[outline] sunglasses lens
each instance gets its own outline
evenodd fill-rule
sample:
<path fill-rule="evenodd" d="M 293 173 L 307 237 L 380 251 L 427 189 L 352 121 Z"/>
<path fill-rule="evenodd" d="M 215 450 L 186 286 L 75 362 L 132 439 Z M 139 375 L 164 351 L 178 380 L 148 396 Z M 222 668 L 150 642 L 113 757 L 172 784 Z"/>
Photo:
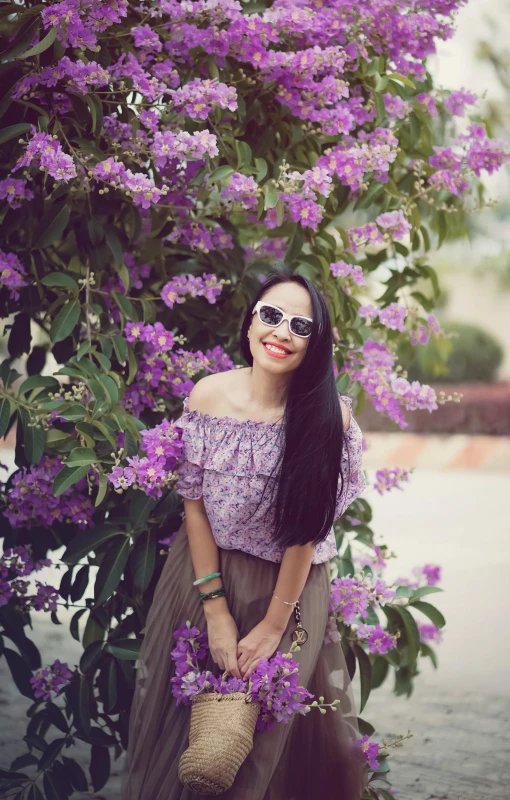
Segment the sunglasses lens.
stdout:
<path fill-rule="evenodd" d="M 312 322 L 302 317 L 295 317 L 292 321 L 290 328 L 292 333 L 299 336 L 307 337 L 311 334 L 312 330 Z"/>
<path fill-rule="evenodd" d="M 266 305 L 262 305 L 260 309 L 260 317 L 262 322 L 266 324 L 271 326 L 275 326 L 279 324 L 282 320 L 282 316 L 281 312 L 277 309 Z"/>

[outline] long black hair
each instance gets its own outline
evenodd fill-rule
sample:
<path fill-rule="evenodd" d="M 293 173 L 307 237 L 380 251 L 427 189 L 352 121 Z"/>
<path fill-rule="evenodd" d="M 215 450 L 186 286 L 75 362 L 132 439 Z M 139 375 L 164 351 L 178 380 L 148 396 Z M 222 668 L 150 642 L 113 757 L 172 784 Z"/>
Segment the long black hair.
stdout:
<path fill-rule="evenodd" d="M 344 444 L 344 427 L 333 368 L 333 338 L 329 310 L 321 293 L 307 278 L 293 273 L 282 262 L 274 262 L 260 290 L 248 309 L 241 328 L 241 352 L 249 366 L 254 365 L 247 334 L 255 305 L 273 286 L 287 282 L 296 282 L 308 291 L 312 307 L 313 328 L 303 360 L 293 373 L 285 393 L 285 409 L 280 433 L 282 437 L 279 457 L 272 474 L 266 482 L 259 504 L 271 482 L 272 494 L 266 513 L 274 513 L 272 539 L 282 547 L 322 542 L 332 529 L 339 478 L 343 489 L 344 482 L 341 467 Z"/>

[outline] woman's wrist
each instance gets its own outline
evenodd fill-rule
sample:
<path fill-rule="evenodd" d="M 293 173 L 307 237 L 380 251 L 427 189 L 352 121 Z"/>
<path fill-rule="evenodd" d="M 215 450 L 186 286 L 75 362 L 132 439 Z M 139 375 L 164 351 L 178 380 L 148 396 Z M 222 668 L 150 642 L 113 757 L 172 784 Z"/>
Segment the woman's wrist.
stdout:
<path fill-rule="evenodd" d="M 265 617 L 266 621 L 278 632 L 284 632 L 293 613 L 293 606 L 286 605 L 273 596 L 267 610 Z"/>
<path fill-rule="evenodd" d="M 218 597 L 203 601 L 202 605 L 206 619 L 227 614 L 230 613 L 226 597 Z"/>

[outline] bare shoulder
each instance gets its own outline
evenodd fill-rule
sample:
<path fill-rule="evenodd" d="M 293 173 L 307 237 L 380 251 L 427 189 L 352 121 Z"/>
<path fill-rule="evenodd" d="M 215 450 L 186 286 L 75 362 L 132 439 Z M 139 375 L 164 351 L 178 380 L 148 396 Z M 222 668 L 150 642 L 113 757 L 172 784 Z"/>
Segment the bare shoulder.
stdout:
<path fill-rule="evenodd" d="M 201 414 L 207 414 L 216 415 L 224 413 L 226 398 L 234 391 L 238 384 L 243 369 L 234 369 L 216 373 L 212 373 L 200 379 L 194 386 L 189 396 L 188 407 L 190 411 L 198 410 Z"/>
<path fill-rule="evenodd" d="M 346 403 L 340 398 L 339 399 L 343 419 L 344 431 L 348 430 L 350 423 L 351 415 L 350 410 Z"/>

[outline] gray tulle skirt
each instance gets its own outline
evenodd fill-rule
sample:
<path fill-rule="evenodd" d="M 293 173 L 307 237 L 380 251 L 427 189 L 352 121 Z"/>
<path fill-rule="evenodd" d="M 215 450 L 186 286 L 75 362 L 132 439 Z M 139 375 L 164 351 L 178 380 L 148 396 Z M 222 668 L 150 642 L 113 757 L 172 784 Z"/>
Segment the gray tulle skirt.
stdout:
<path fill-rule="evenodd" d="M 340 643 L 323 643 L 327 620 L 329 596 L 329 571 L 327 563 L 312 566 L 300 600 L 302 623 L 309 635 L 308 641 L 294 657 L 299 663 L 300 683 L 317 697 L 323 695 L 326 702 L 339 698 L 336 712 L 329 710 L 323 715 L 313 708 L 306 716 L 295 715 L 289 724 L 278 723 L 272 731 L 255 732 L 253 749 L 242 766 L 231 789 L 221 795 L 224 800 L 312 800 L 360 800 L 363 786 L 362 766 L 351 754 L 351 741 L 359 736 L 350 681 Z M 190 706 L 177 706 L 171 693 L 173 631 L 188 618 L 204 632 L 207 628 L 197 589 L 192 585 L 194 574 L 184 521 L 169 552 L 155 591 L 137 664 L 135 692 L 129 720 L 129 741 L 121 774 L 122 800 L 195 800 L 200 797 L 182 785 L 178 777 L 179 758 L 188 745 Z M 280 565 L 236 550 L 220 550 L 220 568 L 230 610 L 243 637 L 263 618 L 275 586 Z M 292 616 L 278 649 L 283 652 L 289 651 L 295 620 Z M 204 665 L 218 674 L 219 670 L 209 655 Z"/>

